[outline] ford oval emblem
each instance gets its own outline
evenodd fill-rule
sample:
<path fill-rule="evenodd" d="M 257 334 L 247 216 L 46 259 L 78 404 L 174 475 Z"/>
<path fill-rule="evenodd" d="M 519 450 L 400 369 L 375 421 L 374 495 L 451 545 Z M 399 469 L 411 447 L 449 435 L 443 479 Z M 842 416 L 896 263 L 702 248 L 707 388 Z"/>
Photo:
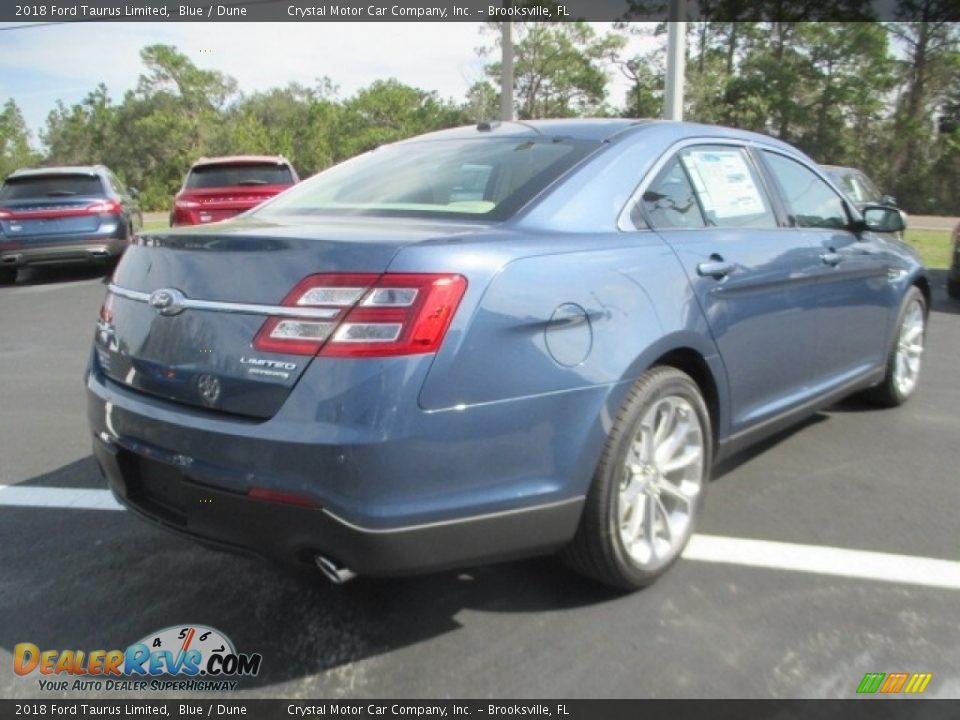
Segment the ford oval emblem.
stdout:
<path fill-rule="evenodd" d="M 186 298 L 183 293 L 178 290 L 171 288 L 163 288 L 155 291 L 149 296 L 149 305 L 162 315 L 171 316 L 181 313 L 185 308 L 185 302 Z"/>
<path fill-rule="evenodd" d="M 211 405 L 215 404 L 220 397 L 221 393 L 221 386 L 219 380 L 215 377 L 208 374 L 203 374 L 197 380 L 197 388 L 202 398 L 207 404 Z"/>

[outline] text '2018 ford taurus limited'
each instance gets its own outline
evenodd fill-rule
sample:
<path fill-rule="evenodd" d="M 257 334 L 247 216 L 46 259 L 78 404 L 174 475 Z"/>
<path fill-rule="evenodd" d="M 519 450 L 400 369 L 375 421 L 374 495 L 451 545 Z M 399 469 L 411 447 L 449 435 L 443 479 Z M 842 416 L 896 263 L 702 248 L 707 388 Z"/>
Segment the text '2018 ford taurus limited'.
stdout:
<path fill-rule="evenodd" d="M 918 382 L 929 299 L 928 280 L 914 252 L 889 236 L 903 224 L 896 209 L 852 206 L 809 158 L 784 143 L 760 135 L 694 124 L 609 120 L 506 123 L 440 132 L 381 148 L 319 174 L 239 219 L 214 226 L 151 233 L 137 238 L 117 269 L 100 314 L 87 382 L 95 455 L 119 500 L 142 517 L 211 545 L 293 562 L 317 563 L 331 579 L 416 572 L 558 551 L 576 569 L 611 586 L 629 589 L 649 584 L 677 559 L 694 529 L 714 462 L 853 392 L 864 391 L 882 405 L 899 405 L 911 396 Z"/>

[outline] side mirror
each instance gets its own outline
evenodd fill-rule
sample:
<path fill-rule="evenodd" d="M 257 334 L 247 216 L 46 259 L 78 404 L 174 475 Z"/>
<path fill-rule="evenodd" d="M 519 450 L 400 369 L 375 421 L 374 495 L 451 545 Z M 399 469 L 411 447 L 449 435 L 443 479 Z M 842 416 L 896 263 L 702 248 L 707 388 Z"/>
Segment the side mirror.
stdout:
<path fill-rule="evenodd" d="M 881 199 L 881 204 L 891 207 L 897 207 L 897 203 L 896 198 L 890 195 L 884 195 Z"/>
<path fill-rule="evenodd" d="M 139 195 L 139 191 L 137 188 L 133 187 L 129 187 L 128 189 L 128 193 L 130 197 L 134 199 L 138 199 Z"/>
<path fill-rule="evenodd" d="M 894 207 L 883 205 L 872 205 L 862 208 L 862 213 L 864 225 L 866 229 L 876 232 L 891 233 L 900 232 L 905 229 L 905 224 L 902 215 L 899 210 Z"/>

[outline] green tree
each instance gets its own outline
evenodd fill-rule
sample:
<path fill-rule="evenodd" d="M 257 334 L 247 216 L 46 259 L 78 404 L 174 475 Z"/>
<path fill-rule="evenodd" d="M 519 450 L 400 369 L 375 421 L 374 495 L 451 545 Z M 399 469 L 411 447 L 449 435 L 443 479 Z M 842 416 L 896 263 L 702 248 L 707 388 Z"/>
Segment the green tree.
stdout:
<path fill-rule="evenodd" d="M 951 133 L 940 135 L 934 118 L 950 104 L 951 89 L 956 87 L 958 48 L 960 44 L 960 26 L 952 21 L 953 5 L 949 0 L 901 0 L 897 9 L 898 22 L 888 24 L 888 30 L 903 50 L 905 56 L 900 65 L 900 91 L 893 120 L 890 141 L 893 151 L 887 177 L 902 204 L 916 212 L 943 212 L 941 191 L 946 180 L 948 187 L 951 179 L 940 174 L 951 162 L 941 160 L 942 155 L 952 155 Z M 947 199 L 951 206 L 957 208 L 956 195 Z M 940 173 L 933 173 L 936 166 L 940 167 Z"/>
<path fill-rule="evenodd" d="M 28 167 L 36 163 L 39 158 L 30 145 L 30 134 L 19 107 L 12 99 L 8 99 L 0 111 L 0 179 L 19 168 Z"/>
<path fill-rule="evenodd" d="M 80 102 L 68 108 L 60 100 L 48 116 L 45 128 L 40 136 L 48 150 L 47 155 L 49 162 L 56 164 L 108 164 L 116 160 L 115 153 L 117 108 L 113 104 L 106 86 L 101 83 Z"/>
<path fill-rule="evenodd" d="M 514 23 L 516 38 L 514 45 L 514 91 L 519 118 L 568 117 L 604 113 L 608 79 L 607 66 L 625 43 L 625 37 L 616 33 L 608 33 L 600 36 L 585 22 L 567 22 L 563 23 Z M 499 79 L 502 64 L 495 62 L 487 67 L 489 77 Z M 490 54 L 494 49 L 488 47 L 480 50 L 481 54 Z"/>
<path fill-rule="evenodd" d="M 244 98 L 235 104 L 225 113 L 221 129 L 213 144 L 213 154 L 261 153 L 268 154 L 282 154 L 292 161 L 303 176 L 310 175 L 332 164 L 337 153 L 337 147 L 341 126 L 341 107 L 335 98 L 336 88 L 327 78 L 322 78 L 313 89 L 293 83 L 282 89 L 278 88 Z"/>
<path fill-rule="evenodd" d="M 469 118 L 463 106 L 438 98 L 437 94 L 403 84 L 396 79 L 376 80 L 343 103 L 342 125 L 343 129 L 337 144 L 335 160 L 341 160 L 384 144 L 429 131 L 466 124 Z"/>

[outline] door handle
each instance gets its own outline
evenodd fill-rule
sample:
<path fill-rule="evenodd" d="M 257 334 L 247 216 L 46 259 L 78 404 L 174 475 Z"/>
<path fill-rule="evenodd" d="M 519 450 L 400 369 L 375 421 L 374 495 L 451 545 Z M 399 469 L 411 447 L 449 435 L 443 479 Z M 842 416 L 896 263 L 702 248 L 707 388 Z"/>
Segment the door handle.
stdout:
<path fill-rule="evenodd" d="M 820 257 L 823 262 L 828 265 L 832 266 L 836 266 L 842 260 L 842 256 L 834 250 L 829 251 L 821 254 Z"/>
<path fill-rule="evenodd" d="M 709 261 L 701 263 L 697 266 L 697 271 L 700 276 L 713 278 L 719 280 L 725 277 L 731 273 L 736 269 L 736 263 L 725 261 L 719 256 L 713 255 Z"/>

